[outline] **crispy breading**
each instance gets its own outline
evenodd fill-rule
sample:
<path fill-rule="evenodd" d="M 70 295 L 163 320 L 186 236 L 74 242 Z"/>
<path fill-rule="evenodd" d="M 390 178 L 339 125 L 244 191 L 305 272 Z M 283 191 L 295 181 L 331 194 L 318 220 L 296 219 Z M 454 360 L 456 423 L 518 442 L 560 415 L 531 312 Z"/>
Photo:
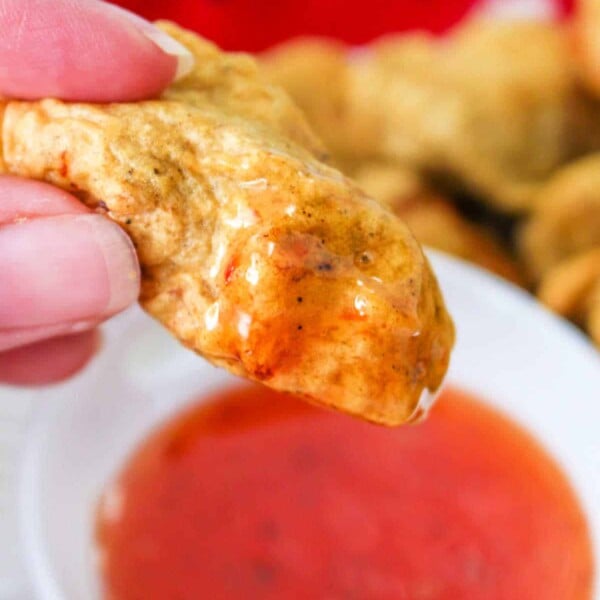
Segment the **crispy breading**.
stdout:
<path fill-rule="evenodd" d="M 352 175 L 361 188 L 376 199 L 390 207 L 409 227 L 420 243 L 459 257 L 476 264 L 522 286 L 524 279 L 517 264 L 489 230 L 466 220 L 450 202 L 442 196 L 431 191 L 414 172 L 383 163 L 369 162 L 357 169 Z"/>
<path fill-rule="evenodd" d="M 543 278 L 538 291 L 538 296 L 543 303 L 556 312 L 578 323 L 587 329 L 595 343 L 600 347 L 599 313 L 600 309 L 600 246 L 584 251 L 562 261 L 548 271 Z"/>
<path fill-rule="evenodd" d="M 330 150 L 344 160 L 382 159 L 444 179 L 449 184 L 465 190 L 507 213 L 520 213 L 529 210 L 532 195 L 553 170 L 573 158 L 600 147 L 600 108 L 579 90 L 567 50 L 567 37 L 561 28 L 548 23 L 520 21 L 497 22 L 473 21 L 461 26 L 448 38 L 441 40 L 425 34 L 402 35 L 381 40 L 359 51 L 351 51 L 336 82 L 336 120 L 318 120 L 314 114 L 325 104 L 332 111 L 326 95 L 319 105 L 311 101 L 310 90 L 320 66 L 332 52 L 324 46 L 320 55 L 314 45 L 292 86 L 277 74 L 285 73 L 286 57 L 301 55 L 308 42 L 271 52 L 262 57 L 266 74 L 287 88 L 303 109 L 309 107 L 308 117 L 326 142 L 335 141 Z M 335 64 L 341 63 L 336 49 Z M 328 73 L 334 64 L 328 61 Z"/>
<path fill-rule="evenodd" d="M 523 261 L 534 281 L 539 281 L 547 272 L 561 261 L 585 250 L 600 245 L 600 154 L 594 154 L 573 163 L 557 172 L 537 194 L 534 201 L 535 211 L 518 234 L 518 248 Z"/>
<path fill-rule="evenodd" d="M 143 269 L 141 304 L 188 347 L 232 372 L 370 420 L 391 425 L 410 420 L 425 389 L 436 390 L 446 372 L 454 330 L 428 262 L 406 226 L 337 171 L 318 161 L 321 149 L 301 115 L 284 93 L 263 83 L 251 58 L 223 53 L 209 43 L 168 23 L 160 26 L 190 49 L 196 57 L 196 71 L 155 100 L 129 104 L 96 105 L 49 100 L 6 103 L 1 130 L 5 172 L 36 178 L 61 186 L 120 224 L 134 240 Z"/>

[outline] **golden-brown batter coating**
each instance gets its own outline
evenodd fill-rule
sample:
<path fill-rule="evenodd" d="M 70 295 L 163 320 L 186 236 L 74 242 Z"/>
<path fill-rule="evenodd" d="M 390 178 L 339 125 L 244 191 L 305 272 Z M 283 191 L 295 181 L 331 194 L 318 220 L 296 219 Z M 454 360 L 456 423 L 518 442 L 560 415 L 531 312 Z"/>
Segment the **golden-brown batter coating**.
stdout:
<path fill-rule="evenodd" d="M 221 53 L 212 45 L 167 23 L 161 26 L 192 50 L 197 59 L 194 73 L 168 89 L 158 101 L 102 105 L 67 103 L 51 100 L 5 103 L 2 127 L 2 158 L 5 172 L 42 179 L 72 191 L 88 205 L 104 212 L 128 231 L 137 248 L 143 272 L 142 304 L 187 346 L 234 373 L 377 422 L 393 425 L 410 420 L 425 389 L 437 389 L 446 371 L 454 332 L 433 274 L 414 237 L 397 217 L 361 192 L 350 180 L 318 160 L 322 148 L 285 94 L 262 83 L 251 58 Z"/>

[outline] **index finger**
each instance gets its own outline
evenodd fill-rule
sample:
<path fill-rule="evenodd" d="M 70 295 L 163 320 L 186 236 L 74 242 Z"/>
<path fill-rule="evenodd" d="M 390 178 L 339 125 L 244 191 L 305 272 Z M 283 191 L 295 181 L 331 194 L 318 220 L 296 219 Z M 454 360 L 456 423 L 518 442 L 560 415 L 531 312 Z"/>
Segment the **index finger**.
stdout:
<path fill-rule="evenodd" d="M 148 22 L 122 9 L 98 0 L 0 0 L 0 94 L 10 97 L 25 99 L 55 97 L 67 100 L 102 102 L 139 100 L 157 95 L 179 75 L 191 68 L 193 62 L 192 55 L 180 44 Z"/>

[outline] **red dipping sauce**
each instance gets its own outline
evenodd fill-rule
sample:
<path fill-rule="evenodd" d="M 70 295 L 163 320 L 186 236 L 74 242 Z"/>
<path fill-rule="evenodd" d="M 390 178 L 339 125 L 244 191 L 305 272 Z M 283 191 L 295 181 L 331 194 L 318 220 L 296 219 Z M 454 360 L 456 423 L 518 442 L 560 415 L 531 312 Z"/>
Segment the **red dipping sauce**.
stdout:
<path fill-rule="evenodd" d="M 266 599 L 455 600 L 582 600 L 591 598 L 592 554 L 586 524 L 574 493 L 556 464 L 527 433 L 493 410 L 458 391 L 445 392 L 425 423 L 388 430 L 314 407 L 261 387 L 250 386 L 222 392 L 210 402 L 196 407 L 152 435 L 135 453 L 113 487 L 106 493 L 99 513 L 98 532 L 106 596 L 115 600 L 238 600 Z"/>

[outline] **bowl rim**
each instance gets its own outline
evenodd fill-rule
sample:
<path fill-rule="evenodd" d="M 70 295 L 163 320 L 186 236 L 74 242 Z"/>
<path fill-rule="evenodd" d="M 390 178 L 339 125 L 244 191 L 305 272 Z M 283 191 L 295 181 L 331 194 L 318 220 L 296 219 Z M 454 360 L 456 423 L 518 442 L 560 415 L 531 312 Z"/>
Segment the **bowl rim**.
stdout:
<path fill-rule="evenodd" d="M 473 301 L 472 309 L 486 305 L 484 312 L 497 313 L 499 323 L 512 314 L 514 319 L 529 322 L 533 337 L 543 335 L 554 341 L 553 356 L 559 356 L 564 352 L 577 355 L 578 373 L 587 373 L 590 391 L 600 389 L 600 355 L 574 326 L 550 313 L 525 291 L 469 263 L 429 249 L 427 253 L 439 278 L 444 294 L 451 304 L 455 294 L 459 293 Z M 18 515 L 22 553 L 29 581 L 37 597 L 64 600 L 59 579 L 53 568 L 40 531 L 41 524 L 37 518 L 40 499 L 35 480 L 41 459 L 44 455 L 43 430 L 49 419 L 57 418 L 57 409 L 46 396 L 43 405 L 35 412 L 28 438 L 30 442 L 23 453 L 20 466 L 17 492 L 19 500 Z M 553 446 L 553 442 L 528 421 L 534 413 L 526 415 L 493 394 L 489 395 L 478 376 L 476 367 L 470 372 L 466 366 L 453 358 L 447 381 L 481 396 L 531 431 L 559 462 L 573 486 L 587 516 L 594 553 L 595 569 L 593 598 L 600 599 L 597 581 L 600 574 L 600 471 L 596 482 L 572 481 L 570 469 L 564 467 L 569 463 Z M 124 316 L 107 326 L 113 344 L 127 327 L 129 321 L 139 319 L 139 314 Z M 581 460 L 595 460 L 594 465 L 600 466 L 600 435 L 598 435 L 596 460 L 583 454 Z M 70 384 L 73 390 L 85 385 L 85 375 Z M 457 352 L 462 348 L 461 322 L 457 322 L 458 335 Z M 577 415 L 572 418 L 582 424 L 588 417 L 584 415 Z M 64 386 L 58 386 L 52 393 L 55 398 Z M 110 352 L 111 344 L 107 344 L 103 352 Z M 40 393 L 33 392 L 32 399 Z"/>

